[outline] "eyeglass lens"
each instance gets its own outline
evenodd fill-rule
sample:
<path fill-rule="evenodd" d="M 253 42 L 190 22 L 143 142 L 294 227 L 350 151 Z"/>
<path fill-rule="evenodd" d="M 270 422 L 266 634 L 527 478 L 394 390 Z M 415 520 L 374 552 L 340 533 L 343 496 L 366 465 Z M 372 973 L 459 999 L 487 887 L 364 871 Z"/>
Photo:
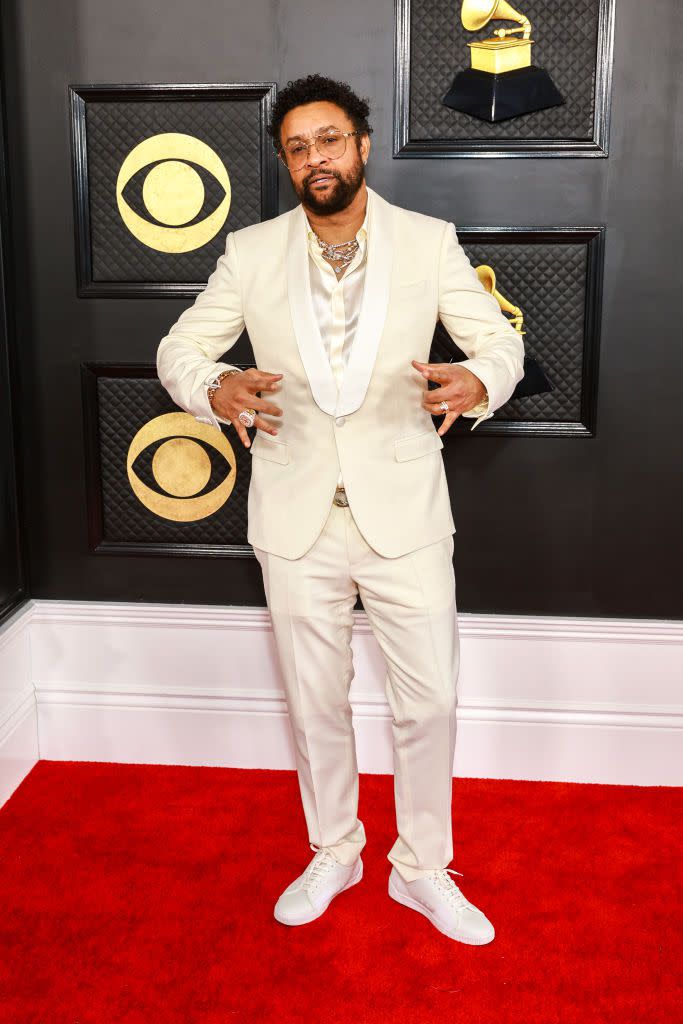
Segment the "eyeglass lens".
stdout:
<path fill-rule="evenodd" d="M 344 154 L 346 143 L 346 137 L 340 133 L 329 132 L 314 137 L 316 149 L 322 155 L 331 159 L 336 159 Z M 288 165 L 293 169 L 300 169 L 307 161 L 310 144 L 298 141 L 288 144 L 284 149 Z"/>

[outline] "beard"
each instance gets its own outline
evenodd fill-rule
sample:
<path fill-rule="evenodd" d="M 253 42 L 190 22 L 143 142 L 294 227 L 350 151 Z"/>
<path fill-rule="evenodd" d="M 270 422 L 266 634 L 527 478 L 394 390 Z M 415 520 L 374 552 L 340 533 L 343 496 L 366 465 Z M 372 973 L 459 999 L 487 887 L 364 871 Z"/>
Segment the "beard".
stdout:
<path fill-rule="evenodd" d="M 365 176 L 365 166 L 359 154 L 357 162 L 344 178 L 339 172 L 328 170 L 323 171 L 319 170 L 314 171 L 302 182 L 300 191 L 298 190 L 299 197 L 308 209 L 320 216 L 331 215 L 344 210 L 352 201 L 360 188 Z M 330 185 L 325 194 L 320 194 L 311 188 L 310 183 L 311 179 L 323 173 L 335 178 L 336 182 Z"/>

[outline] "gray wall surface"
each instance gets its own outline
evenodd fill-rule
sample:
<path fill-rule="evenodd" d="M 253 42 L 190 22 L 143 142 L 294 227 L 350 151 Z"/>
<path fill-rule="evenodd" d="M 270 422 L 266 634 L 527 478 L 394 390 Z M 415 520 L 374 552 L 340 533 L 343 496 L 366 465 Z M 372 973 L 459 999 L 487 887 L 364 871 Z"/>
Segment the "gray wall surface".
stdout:
<path fill-rule="evenodd" d="M 21 360 L 19 410 L 28 492 L 27 532 L 31 547 L 31 592 L 34 597 L 264 605 L 260 569 L 255 560 L 99 556 L 88 553 L 80 379 L 81 361 L 154 361 L 158 342 L 191 299 L 79 299 L 76 294 L 67 85 L 73 83 L 276 81 L 281 89 L 290 78 L 316 71 L 346 80 L 372 103 L 373 145 L 368 170 L 368 183 L 391 202 L 466 225 L 607 225 L 596 436 L 592 438 L 466 437 L 443 449 L 456 520 L 455 563 L 460 611 L 683 618 L 681 578 L 681 389 L 683 358 L 680 304 L 681 288 L 681 35 L 675 31 L 677 7 L 673 0 L 653 0 L 645 12 L 638 0 L 617 0 L 610 151 L 608 159 L 392 159 L 394 9 L 392 0 L 304 3 L 210 0 L 192 6 L 178 0 L 56 0 L 11 0 L 4 5 L 4 41 L 15 231 L 16 306 Z M 286 174 L 280 174 L 280 213 L 296 204 Z M 233 347 L 229 361 L 250 360 L 250 350 Z"/>

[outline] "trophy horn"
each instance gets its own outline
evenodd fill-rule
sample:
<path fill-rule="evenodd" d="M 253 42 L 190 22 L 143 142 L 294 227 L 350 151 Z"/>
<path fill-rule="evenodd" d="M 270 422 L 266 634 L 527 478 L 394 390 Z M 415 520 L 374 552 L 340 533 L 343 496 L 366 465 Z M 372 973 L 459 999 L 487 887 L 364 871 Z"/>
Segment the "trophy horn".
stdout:
<path fill-rule="evenodd" d="M 513 21 L 521 25 L 522 29 L 496 30 L 493 34 L 503 37 L 511 32 L 520 32 L 523 28 L 523 38 L 530 38 L 531 27 L 529 19 L 515 10 L 506 0 L 463 0 L 461 12 L 461 18 L 464 28 L 469 31 L 476 31 L 482 28 L 491 20 L 508 20 Z"/>
<path fill-rule="evenodd" d="M 510 322 L 516 331 L 521 334 L 527 333 L 522 330 L 524 319 L 523 313 L 520 307 L 514 305 L 501 294 L 496 288 L 496 277 L 495 272 L 491 266 L 487 265 L 480 265 L 475 268 L 478 278 L 484 287 L 498 302 L 502 311 L 512 314 Z"/>

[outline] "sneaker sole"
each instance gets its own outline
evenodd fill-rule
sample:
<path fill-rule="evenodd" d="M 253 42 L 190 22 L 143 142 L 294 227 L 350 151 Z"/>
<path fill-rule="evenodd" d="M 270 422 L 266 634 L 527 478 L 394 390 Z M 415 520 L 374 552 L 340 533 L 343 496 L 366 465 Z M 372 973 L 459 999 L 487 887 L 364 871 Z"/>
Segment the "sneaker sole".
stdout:
<path fill-rule="evenodd" d="M 296 926 L 311 922 L 323 915 L 328 908 L 333 899 L 341 893 L 345 891 L 361 881 L 363 874 L 363 864 L 361 859 L 359 863 L 346 884 L 337 893 L 333 894 L 327 902 L 319 911 L 315 912 L 310 916 L 296 920 L 288 920 L 281 918 L 274 910 L 274 916 L 277 921 L 286 925 L 292 926 Z"/>
<path fill-rule="evenodd" d="M 459 932 L 451 932 L 443 928 L 427 909 L 420 902 L 415 900 L 410 896 L 399 891 L 395 886 L 392 880 L 390 879 L 388 888 L 389 896 L 399 903 L 422 914 L 423 916 L 427 917 L 437 930 L 454 940 L 473 945 L 483 945 L 492 941 L 495 936 L 495 932 L 490 938 L 478 939 Z"/>

